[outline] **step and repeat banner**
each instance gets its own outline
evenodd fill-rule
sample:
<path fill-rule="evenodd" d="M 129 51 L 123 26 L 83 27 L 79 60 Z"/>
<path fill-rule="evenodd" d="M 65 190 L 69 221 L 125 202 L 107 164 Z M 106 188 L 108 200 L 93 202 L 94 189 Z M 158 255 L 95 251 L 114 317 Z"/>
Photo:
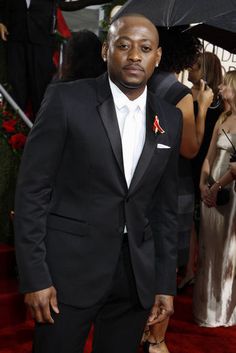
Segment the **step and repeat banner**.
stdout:
<path fill-rule="evenodd" d="M 225 50 L 218 47 L 214 47 L 211 43 L 206 43 L 204 46 L 204 50 L 206 51 L 213 52 L 218 56 L 221 62 L 223 71 L 226 72 L 230 70 L 236 70 L 236 54 L 229 53 L 229 52 Z"/>

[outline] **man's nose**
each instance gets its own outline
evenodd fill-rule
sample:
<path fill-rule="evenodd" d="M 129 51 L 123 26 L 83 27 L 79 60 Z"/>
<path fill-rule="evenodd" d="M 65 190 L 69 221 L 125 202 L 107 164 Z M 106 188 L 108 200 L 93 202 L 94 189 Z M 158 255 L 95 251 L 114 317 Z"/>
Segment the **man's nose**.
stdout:
<path fill-rule="evenodd" d="M 128 59 L 134 61 L 141 61 L 141 57 L 142 58 L 140 49 L 136 47 L 132 47 L 129 51 Z"/>

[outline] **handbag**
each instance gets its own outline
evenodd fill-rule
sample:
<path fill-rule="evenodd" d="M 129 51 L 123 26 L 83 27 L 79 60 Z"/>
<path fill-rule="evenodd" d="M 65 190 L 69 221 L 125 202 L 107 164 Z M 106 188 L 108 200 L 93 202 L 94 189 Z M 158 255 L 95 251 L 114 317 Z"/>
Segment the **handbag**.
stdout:
<path fill-rule="evenodd" d="M 217 194 L 216 203 L 217 206 L 223 206 L 230 202 L 230 190 L 227 188 L 222 187 L 218 192 Z M 215 182 L 216 182 L 212 176 L 209 176 L 208 180 L 208 184 L 210 188 Z"/>
<path fill-rule="evenodd" d="M 225 188 L 222 188 L 218 191 L 217 196 L 216 202 L 217 206 L 222 206 L 227 204 L 230 200 L 230 190 Z"/>

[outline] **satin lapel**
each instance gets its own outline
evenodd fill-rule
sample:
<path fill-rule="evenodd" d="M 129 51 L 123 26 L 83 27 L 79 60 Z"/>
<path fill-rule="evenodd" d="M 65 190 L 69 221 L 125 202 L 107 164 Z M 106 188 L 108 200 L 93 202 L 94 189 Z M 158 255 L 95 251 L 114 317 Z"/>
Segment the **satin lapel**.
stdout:
<path fill-rule="evenodd" d="M 113 152 L 120 168 L 122 172 L 123 173 L 124 173 L 123 162 L 122 150 L 122 146 L 119 128 L 116 113 L 114 104 L 113 99 L 111 94 L 111 92 L 107 98 L 106 96 L 106 100 L 101 103 L 98 107 L 98 111 L 103 123 L 105 128 L 112 147 Z M 107 86 L 104 92 L 108 93 L 107 92 Z M 100 96 L 101 96 L 101 89 L 99 92 Z M 103 89 L 104 91 L 104 86 Z M 99 98 L 102 99 L 101 97 Z"/>
<path fill-rule="evenodd" d="M 156 97 L 152 95 L 148 94 L 147 100 L 146 117 L 146 136 L 144 146 L 139 160 L 132 179 L 129 190 L 129 193 L 132 193 L 138 184 L 141 180 L 147 169 L 152 159 L 157 147 L 157 143 L 162 143 L 168 145 L 168 135 L 165 131 L 164 135 L 159 133 L 155 134 L 153 130 L 153 125 L 155 116 L 158 115 L 161 127 L 165 130 L 165 118 L 161 108 L 155 101 Z"/>

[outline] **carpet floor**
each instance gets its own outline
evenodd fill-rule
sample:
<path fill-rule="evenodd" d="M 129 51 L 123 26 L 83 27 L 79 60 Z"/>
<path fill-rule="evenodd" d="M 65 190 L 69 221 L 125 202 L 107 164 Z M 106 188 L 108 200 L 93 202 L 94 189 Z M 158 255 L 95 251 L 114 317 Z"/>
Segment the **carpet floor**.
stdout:
<path fill-rule="evenodd" d="M 33 321 L 29 319 L 25 309 L 22 296 L 17 293 L 17 282 L 15 278 L 15 271 L 14 248 L 3 245 L 0 245 L 0 353 L 31 353 L 32 347 L 33 325 Z M 225 328 L 205 328 L 199 327 L 193 322 L 192 311 L 192 287 L 189 288 L 175 298 L 175 313 L 171 319 L 166 338 L 166 340 L 170 353 L 236 353 L 236 326 Z M 84 353 L 90 353 L 92 344 L 92 333 L 88 338 Z"/>

